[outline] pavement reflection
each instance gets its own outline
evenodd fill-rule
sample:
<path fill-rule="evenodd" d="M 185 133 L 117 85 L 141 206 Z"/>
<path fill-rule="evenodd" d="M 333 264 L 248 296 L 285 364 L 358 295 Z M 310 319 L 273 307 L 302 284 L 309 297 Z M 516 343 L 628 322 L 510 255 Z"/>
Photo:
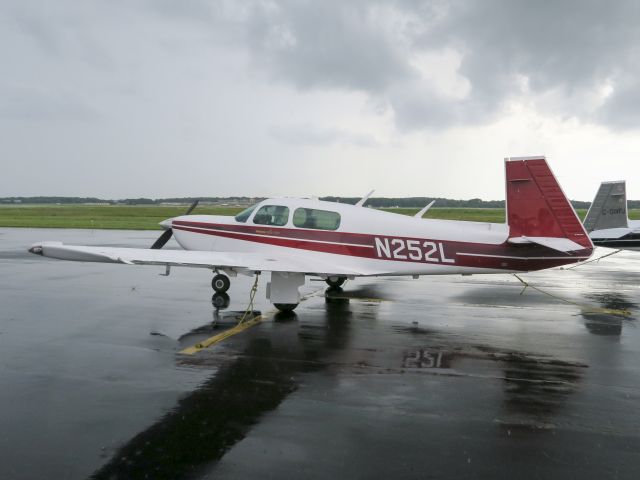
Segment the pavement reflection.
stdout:
<path fill-rule="evenodd" d="M 581 313 L 586 329 L 591 333 L 595 335 L 612 336 L 620 336 L 622 333 L 623 325 L 634 321 L 634 316 L 624 316 L 607 313 L 595 312 L 584 309 Z M 616 292 L 606 292 L 604 293 L 595 293 L 587 295 L 587 298 L 600 304 L 604 309 L 636 312 L 638 305 L 634 302 L 630 301 L 627 295 Z"/>
<path fill-rule="evenodd" d="M 227 359 L 214 354 L 212 358 L 179 358 L 180 363 L 206 367 L 215 367 L 215 373 L 195 391 L 182 398 L 174 408 L 153 425 L 137 435 L 116 451 L 111 460 L 91 476 L 96 479 L 168 478 L 172 479 L 189 478 L 200 473 L 204 467 L 221 458 L 234 444 L 243 439 L 264 414 L 274 409 L 299 386 L 299 375 L 320 370 L 329 366 L 328 358 L 338 349 L 347 348 L 349 343 L 351 310 L 348 298 L 327 300 L 324 318 L 301 330 L 296 313 L 281 313 L 274 316 L 274 329 L 266 334 L 253 332 L 242 351 Z M 206 324 L 183 336 L 181 342 L 211 331 L 211 324 Z M 233 316 L 243 313 L 234 311 Z"/>

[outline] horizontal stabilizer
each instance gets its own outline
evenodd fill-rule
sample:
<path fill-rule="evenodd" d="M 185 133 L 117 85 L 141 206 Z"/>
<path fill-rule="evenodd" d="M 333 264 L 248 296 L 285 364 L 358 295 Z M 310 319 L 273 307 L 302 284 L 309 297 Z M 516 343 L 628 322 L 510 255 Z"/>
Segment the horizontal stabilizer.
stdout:
<path fill-rule="evenodd" d="M 567 252 L 583 250 L 583 246 L 573 241 L 566 238 L 550 237 L 532 237 L 523 236 L 519 237 L 512 237 L 508 239 L 508 242 L 512 244 L 537 244 L 562 252 Z"/>
<path fill-rule="evenodd" d="M 609 229 L 604 229 L 591 231 L 589 234 L 592 239 L 610 239 L 612 240 L 619 239 L 625 236 L 636 232 L 629 228 L 611 228 Z"/>

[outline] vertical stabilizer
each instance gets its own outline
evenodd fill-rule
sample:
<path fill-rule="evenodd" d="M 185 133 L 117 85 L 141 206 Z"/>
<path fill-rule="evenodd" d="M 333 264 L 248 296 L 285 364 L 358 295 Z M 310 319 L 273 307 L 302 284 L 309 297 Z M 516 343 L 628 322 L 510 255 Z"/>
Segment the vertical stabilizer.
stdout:
<path fill-rule="evenodd" d="M 556 238 L 567 239 L 576 244 L 576 248 L 582 247 L 588 249 L 594 248 L 572 206 L 559 185 L 544 157 L 528 157 L 524 158 L 510 158 L 505 160 L 506 176 L 507 222 L 509 226 L 510 242 L 520 237 L 535 239 L 552 239 Z"/>
<path fill-rule="evenodd" d="M 602 182 L 590 207 L 584 222 L 584 226 L 587 232 L 615 228 L 628 228 L 627 204 L 626 193 L 626 181 Z"/>

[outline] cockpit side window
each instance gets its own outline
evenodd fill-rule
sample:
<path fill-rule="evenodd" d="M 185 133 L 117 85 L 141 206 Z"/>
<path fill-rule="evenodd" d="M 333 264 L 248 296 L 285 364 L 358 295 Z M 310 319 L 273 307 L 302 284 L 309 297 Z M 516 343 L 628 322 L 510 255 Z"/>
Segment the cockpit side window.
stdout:
<path fill-rule="evenodd" d="M 287 224 L 289 215 L 289 208 L 285 206 L 269 205 L 265 205 L 258 210 L 253 219 L 253 223 L 262 225 L 283 226 Z"/>
<path fill-rule="evenodd" d="M 326 230 L 336 230 L 339 228 L 341 220 L 340 214 L 336 212 L 313 209 L 305 208 L 299 208 L 294 211 L 293 220 L 293 225 L 299 228 L 304 228 Z"/>
<path fill-rule="evenodd" d="M 238 214 L 234 217 L 237 222 L 246 223 L 251 214 L 255 209 L 257 206 L 257 204 L 249 207 Z"/>

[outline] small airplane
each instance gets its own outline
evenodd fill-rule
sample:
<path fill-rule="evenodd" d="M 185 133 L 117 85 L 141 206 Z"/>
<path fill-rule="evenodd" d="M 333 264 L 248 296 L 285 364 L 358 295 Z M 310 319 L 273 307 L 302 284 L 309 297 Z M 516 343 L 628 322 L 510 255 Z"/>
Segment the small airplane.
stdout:
<path fill-rule="evenodd" d="M 190 215 L 197 202 L 184 215 L 162 221 L 165 231 L 149 249 L 65 245 L 59 242 L 42 242 L 29 247 L 31 253 L 64 260 L 165 266 L 167 276 L 172 266 L 207 268 L 215 272 L 211 285 L 217 293 L 228 291 L 231 277 L 271 272 L 270 282 L 267 286 L 267 297 L 280 311 L 292 311 L 300 302 L 299 287 L 303 285 L 307 276 L 320 277 L 331 287 L 340 287 L 347 278 L 381 276 L 412 276 L 416 279 L 419 275 L 510 273 L 540 270 L 583 261 L 591 256 L 595 247 L 549 167 L 544 157 L 505 158 L 506 180 L 506 224 L 427 219 L 421 218 L 430 204 L 413 217 L 363 207 L 368 195 L 354 205 L 299 198 L 271 198 L 254 205 L 235 216 Z M 173 235 L 183 250 L 160 250 Z"/>
<path fill-rule="evenodd" d="M 584 220 L 584 226 L 592 240 L 594 245 L 622 250 L 631 250 L 640 251 L 640 221 L 628 220 L 628 213 L 625 181 L 612 181 L 610 182 L 602 182 Z"/>

